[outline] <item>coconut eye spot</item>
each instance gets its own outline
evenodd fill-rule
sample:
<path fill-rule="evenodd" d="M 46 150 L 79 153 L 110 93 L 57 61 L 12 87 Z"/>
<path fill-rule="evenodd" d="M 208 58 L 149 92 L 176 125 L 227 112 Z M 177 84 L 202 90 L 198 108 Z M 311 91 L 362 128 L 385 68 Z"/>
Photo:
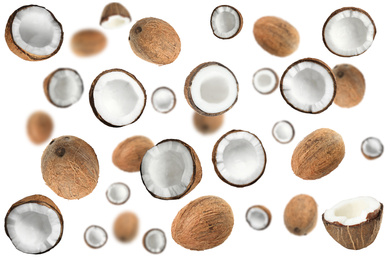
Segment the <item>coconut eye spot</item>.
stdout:
<path fill-rule="evenodd" d="M 276 73 L 271 69 L 267 68 L 262 68 L 264 69 L 261 69 L 256 72 L 255 73 L 253 77 L 253 85 L 254 87 L 259 93 L 264 94 L 269 94 L 271 93 L 277 88 L 279 80 Z"/>
<path fill-rule="evenodd" d="M 283 143 L 288 143 L 293 140 L 294 134 L 294 129 L 292 124 L 287 121 L 280 121 L 275 124 L 272 131 L 273 135 L 273 136 L 278 142 Z"/>
<path fill-rule="evenodd" d="M 128 186 L 126 184 L 122 183 L 114 183 L 110 185 L 106 192 L 106 196 L 109 202 L 116 205 L 121 205 L 127 202 L 130 196 L 130 190 Z"/>
<path fill-rule="evenodd" d="M 163 113 L 167 113 L 169 112 L 175 107 L 176 99 L 174 92 L 170 89 L 166 87 L 160 87 L 153 92 L 152 97 L 152 104 L 156 111 Z"/>
<path fill-rule="evenodd" d="M 98 226 L 91 226 L 87 228 L 85 232 L 84 237 L 86 244 L 90 247 L 96 249 L 101 247 L 104 246 L 107 241 L 108 235 L 107 237 L 107 233 L 102 227 Z"/>
<path fill-rule="evenodd" d="M 143 241 L 144 246 L 148 252 L 149 251 L 151 253 L 158 254 L 164 251 L 166 244 L 166 238 L 164 232 L 160 230 L 156 229 L 152 229 L 145 234 Z"/>
<path fill-rule="evenodd" d="M 364 156 L 369 159 L 374 159 L 380 157 L 382 154 L 384 149 L 383 145 L 379 139 L 374 137 L 370 137 L 370 138 L 365 139 L 362 143 L 361 149 Z"/>

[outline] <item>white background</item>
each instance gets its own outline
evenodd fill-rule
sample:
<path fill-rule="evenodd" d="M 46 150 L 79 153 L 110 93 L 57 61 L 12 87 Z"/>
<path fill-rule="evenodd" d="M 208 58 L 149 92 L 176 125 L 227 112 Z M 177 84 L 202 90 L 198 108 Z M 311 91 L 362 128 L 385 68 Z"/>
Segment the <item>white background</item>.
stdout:
<path fill-rule="evenodd" d="M 0 41 L 1 72 L 1 148 L 0 217 L 5 215 L 12 204 L 28 195 L 41 194 L 48 196 L 58 205 L 64 217 L 65 227 L 62 241 L 50 252 L 34 257 L 36 259 L 132 259 L 210 259 L 218 257 L 253 257 L 259 259 L 283 259 L 288 258 L 313 259 L 363 259 L 376 256 L 386 258 L 391 240 L 391 216 L 387 213 L 391 203 L 389 178 L 390 110 L 389 61 L 390 25 L 387 1 L 348 0 L 330 1 L 297 0 L 251 1 L 157 1 L 122 1 L 131 14 L 133 22 L 146 17 L 157 17 L 169 22 L 176 30 L 181 38 L 182 50 L 177 60 L 172 64 L 160 67 L 142 60 L 134 55 L 127 40 L 131 25 L 110 32 L 99 27 L 100 13 L 109 1 L 88 1 L 74 0 L 60 1 L 42 0 L 30 1 L 14 0 L 0 2 L 0 25 L 4 27 L 10 14 L 21 6 L 31 3 L 41 5 L 52 11 L 63 26 L 64 42 L 58 54 L 46 61 L 26 62 L 10 52 L 4 40 Z M 265 96 L 255 91 L 251 82 L 253 73 L 263 67 L 271 67 L 280 75 L 292 62 L 305 57 L 319 58 L 332 67 L 340 63 L 351 63 L 363 72 L 367 86 L 365 98 L 359 106 L 349 109 L 342 109 L 335 105 L 319 115 L 302 114 L 286 104 L 278 91 Z M 156 142 L 169 138 L 181 139 L 193 147 L 200 158 L 203 169 L 203 177 L 199 185 L 188 195 L 178 201 L 164 201 L 153 198 L 143 186 L 139 173 L 126 173 L 115 167 L 111 160 L 112 152 L 119 142 L 129 137 L 142 134 Z M 96 151 L 100 164 L 100 176 L 98 184 L 92 194 L 78 201 L 68 201 L 58 196 L 44 184 L 40 169 L 40 158 L 46 145 L 34 146 L 28 139 L 26 133 L 26 120 L 31 113 L 37 109 L 47 111 L 54 119 L 55 127 L 52 137 L 74 135 L 87 141 Z M 218 61 L 230 68 L 236 75 L 240 87 L 238 103 L 226 114 L 224 126 L 215 134 L 204 136 L 195 131 L 192 122 L 193 111 L 184 99 L 183 88 L 186 76 L 195 67 L 205 61 Z M 178 211 L 189 202 L 203 195 L 216 195 L 225 199 L 232 207 L 235 217 L 235 224 L 231 235 L 222 246 L 202 252 L 190 251 L 179 246 L 172 240 L 170 230 L 171 224 Z M 148 101 L 145 111 L 137 123 L 117 129 L 108 127 L 96 119 L 89 105 L 88 94 L 91 82 L 101 71 L 113 68 L 122 68 L 134 74 L 142 83 L 147 91 Z M 211 160 L 212 148 L 219 137 L 231 129 L 243 129 L 254 133 L 261 139 L 267 153 L 266 171 L 258 182 L 248 188 L 235 188 L 224 183 L 215 174 Z M 362 195 L 372 196 L 384 204 L 385 209 L 381 229 L 375 242 L 365 250 L 353 251 L 343 248 L 328 235 L 321 221 L 321 214 L 339 201 Z M 323 24 L 332 11 L 345 6 L 355 6 L 365 9 L 374 19 L 378 32 L 372 47 L 360 57 L 342 58 L 331 54 L 324 46 L 321 34 Z M 346 155 L 339 167 L 326 177 L 313 181 L 305 181 L 295 176 L 290 167 L 291 156 L 296 144 L 312 131 L 323 127 L 331 128 L 342 135 L 346 146 Z M 281 58 L 270 55 L 257 45 L 252 34 L 253 24 L 259 18 L 268 15 L 278 16 L 290 22 L 299 31 L 301 39 L 299 49 L 289 57 Z M 45 98 L 42 84 L 45 77 L 58 67 L 72 67 L 81 74 L 85 87 L 81 100 L 70 108 L 62 109 L 52 106 Z M 313 196 L 318 204 L 318 223 L 313 232 L 303 237 L 294 236 L 287 231 L 283 222 L 283 212 L 288 200 L 302 192 Z M 212 10 L 220 4 L 231 4 L 243 14 L 244 27 L 238 36 L 230 40 L 220 40 L 213 35 L 209 23 Z M 74 32 L 84 28 L 95 28 L 103 30 L 108 39 L 108 45 L 104 52 L 92 58 L 79 58 L 70 51 L 70 39 Z M 117 242 L 112 232 L 113 221 L 117 215 L 126 210 L 134 211 L 140 219 L 139 235 L 131 244 Z M 177 107 L 167 115 L 156 113 L 150 102 L 150 96 L 155 88 L 168 85 L 177 94 Z M 247 208 L 257 204 L 265 205 L 272 211 L 272 223 L 265 231 L 256 231 L 250 228 L 244 218 Z M 151 228 L 164 229 L 168 241 L 166 249 L 161 255 L 151 255 L 142 246 L 142 235 Z M 106 200 L 105 191 L 110 184 L 119 181 L 127 183 L 132 191 L 130 200 L 124 206 L 113 206 Z M 84 229 L 92 224 L 101 225 L 109 234 L 109 241 L 103 248 L 95 250 L 86 246 L 83 239 Z M 289 145 L 278 144 L 271 135 L 272 126 L 279 120 L 289 120 L 296 128 L 296 136 Z M 378 137 L 386 147 L 382 157 L 373 161 L 365 160 L 360 151 L 361 141 L 370 136 Z M 24 254 L 15 249 L 3 230 L 0 234 L 0 259 L 33 259 L 31 255 Z"/>

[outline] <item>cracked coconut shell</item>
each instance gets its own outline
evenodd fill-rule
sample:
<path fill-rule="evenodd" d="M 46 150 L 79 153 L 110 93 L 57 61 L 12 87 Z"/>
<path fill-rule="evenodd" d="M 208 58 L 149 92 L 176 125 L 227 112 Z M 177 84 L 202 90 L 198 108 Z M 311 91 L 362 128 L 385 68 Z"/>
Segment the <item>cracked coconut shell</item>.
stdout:
<path fill-rule="evenodd" d="M 71 48 L 73 52 L 77 55 L 81 57 L 85 57 L 95 55 L 103 51 L 107 45 L 107 41 L 106 37 L 103 33 L 98 30 L 92 29 L 84 29 L 77 32 L 72 36 L 71 43 Z"/>
<path fill-rule="evenodd" d="M 341 107 L 348 108 L 358 105 L 362 100 L 364 96 L 365 92 L 365 80 L 363 75 L 357 68 L 352 65 L 348 64 L 341 64 L 333 67 L 333 72 L 335 75 L 337 86 L 336 90 L 336 95 L 334 99 L 334 103 Z"/>
<path fill-rule="evenodd" d="M 312 231 L 315 227 L 317 222 L 317 205 L 315 201 L 310 195 L 301 194 L 292 198 L 287 205 L 284 212 L 284 222 L 286 227 L 291 233 L 299 236 L 306 235 Z"/>
<path fill-rule="evenodd" d="M 68 199 L 79 199 L 84 197 L 91 193 L 97 184 L 99 176 L 99 165 L 98 160 L 93 148 L 87 143 L 81 139 L 74 136 L 62 136 L 52 140 L 43 153 L 41 160 L 41 169 L 43 178 L 48 186 L 59 196 Z"/>
<path fill-rule="evenodd" d="M 35 144 L 40 144 L 44 142 L 49 139 L 50 135 L 52 134 L 53 126 L 53 122 L 51 116 L 45 112 L 41 111 L 37 111 L 30 115 L 30 116 L 27 123 L 27 133 L 30 140 Z"/>
<path fill-rule="evenodd" d="M 299 177 L 306 180 L 313 180 L 321 178 L 327 175 L 335 169 L 336 169 L 343 159 L 345 154 L 345 149 L 344 142 L 341 135 L 331 129 L 325 128 L 315 130 L 315 131 L 308 135 L 298 144 L 293 153 L 291 161 L 291 166 L 294 173 Z"/>
<path fill-rule="evenodd" d="M 191 202 L 181 209 L 173 221 L 171 229 L 172 237 L 176 243 L 187 249 L 200 251 L 216 247 L 224 242 L 230 236 L 234 223 L 234 218 L 232 210 L 229 204 L 224 200 L 215 196 L 203 196 Z"/>
<path fill-rule="evenodd" d="M 137 236 L 139 225 L 138 217 L 133 213 L 128 211 L 121 213 L 116 219 L 114 223 L 113 230 L 114 228 L 114 234 L 117 239 L 122 242 L 130 242 Z"/>

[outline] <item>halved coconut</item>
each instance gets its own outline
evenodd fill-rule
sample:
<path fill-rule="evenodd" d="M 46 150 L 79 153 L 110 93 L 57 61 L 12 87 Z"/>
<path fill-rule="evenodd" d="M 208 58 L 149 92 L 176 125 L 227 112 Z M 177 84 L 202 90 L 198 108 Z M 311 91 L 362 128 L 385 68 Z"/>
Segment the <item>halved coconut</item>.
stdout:
<path fill-rule="evenodd" d="M 277 88 L 279 83 L 279 79 L 277 73 L 273 70 L 269 68 L 262 68 L 254 73 L 253 80 L 253 85 L 254 87 L 259 93 L 264 94 L 271 94 Z"/>
<path fill-rule="evenodd" d="M 130 197 L 130 192 L 131 194 L 129 187 L 124 183 L 118 182 L 110 185 L 106 192 L 106 196 L 109 202 L 115 205 L 121 205 L 127 202 Z"/>
<path fill-rule="evenodd" d="M 12 13 L 7 22 L 5 33 L 5 39 L 10 50 L 22 59 L 30 61 L 37 61 L 50 58 L 58 52 L 63 42 L 63 32 L 61 23 L 59 22 L 51 12 L 43 7 L 35 5 L 27 5 L 21 7 Z"/>
<path fill-rule="evenodd" d="M 166 238 L 164 231 L 163 231 L 159 229 L 152 229 L 148 231 L 144 234 L 143 241 L 143 245 L 146 250 L 151 253 L 155 254 L 159 254 L 163 252 L 166 246 L 167 241 Z"/>
<path fill-rule="evenodd" d="M 79 101 L 83 93 L 84 89 L 83 82 L 80 75 L 76 70 L 68 68 L 59 68 L 48 75 L 45 79 L 43 84 L 45 95 L 49 102 L 55 106 L 62 108 L 68 107 Z"/>
<path fill-rule="evenodd" d="M 230 39 L 236 36 L 241 31 L 243 24 L 243 19 L 241 14 L 238 10 L 231 6 L 227 5 L 220 5 L 214 9 L 212 13 L 210 22 L 213 33 L 215 36 L 221 39 Z"/>
<path fill-rule="evenodd" d="M 131 22 L 131 17 L 128 11 L 122 4 L 115 2 L 106 5 L 102 13 L 101 17 L 100 24 L 103 28 L 108 29 L 118 28 L 122 26 Z"/>
<path fill-rule="evenodd" d="M 233 72 L 223 65 L 217 62 L 207 62 L 201 64 L 191 71 L 186 80 L 184 91 L 186 100 L 193 109 L 200 114 L 207 116 L 214 116 L 222 114 L 226 112 L 233 107 L 237 100 L 239 89 L 237 80 Z"/>
<path fill-rule="evenodd" d="M 320 60 L 311 58 L 306 58 L 297 61 L 292 64 L 286 69 L 281 78 L 280 87 L 281 93 L 285 101 L 292 107 L 300 112 L 316 114 L 325 111 L 333 102 L 336 92 L 336 79 L 330 67 Z"/>
<path fill-rule="evenodd" d="M 87 245 L 93 249 L 97 249 L 102 247 L 106 244 L 108 237 L 107 232 L 102 227 L 95 225 L 93 225 L 88 227 L 85 231 L 84 235 L 84 239 Z"/>
<path fill-rule="evenodd" d="M 285 144 L 290 142 L 293 140 L 295 133 L 295 131 L 293 125 L 289 122 L 285 120 L 283 120 L 278 122 L 273 126 L 272 133 L 272 134 L 276 141 L 277 141 L 280 143 Z"/>
<path fill-rule="evenodd" d="M 186 195 L 197 186 L 201 179 L 202 175 L 202 168 L 198 157 L 192 147 L 182 141 L 174 139 L 167 139 L 162 141 L 148 151 L 143 158 L 140 169 L 142 180 L 146 188 L 153 197 L 166 200 L 174 199 L 178 199 Z"/>
<path fill-rule="evenodd" d="M 230 185 L 237 187 L 243 187 L 251 185 L 257 181 L 263 174 L 266 166 L 266 154 L 263 145 L 256 135 L 246 131 L 240 130 L 231 130 L 222 136 L 215 144 L 212 154 L 212 159 L 215 170 L 220 179 Z"/>
<path fill-rule="evenodd" d="M 246 220 L 250 226 L 252 228 L 256 230 L 263 230 L 267 228 L 270 224 L 271 220 L 271 212 L 265 207 L 260 205 L 256 205 L 249 208 L 246 213 Z"/>
<path fill-rule="evenodd" d="M 360 8 L 352 7 L 344 7 L 333 12 L 326 21 L 323 27 L 323 40 L 325 45 L 329 51 L 339 56 L 346 57 L 357 56 L 365 52 L 373 43 L 376 33 L 376 28 L 374 22 L 368 13 Z"/>
<path fill-rule="evenodd" d="M 351 249 L 358 250 L 366 247 L 373 243 L 379 231 L 382 219 L 383 208 L 383 204 L 371 197 L 364 196 L 362 197 L 358 197 L 342 201 L 326 211 L 322 216 L 323 222 L 327 231 L 333 238 L 333 239 L 346 248 Z"/>
<path fill-rule="evenodd" d="M 361 148 L 362 153 L 364 156 L 366 158 L 370 160 L 378 158 L 381 156 L 384 150 L 384 147 L 381 141 L 377 138 L 373 137 L 368 137 L 370 138 L 366 138 L 362 143 Z"/>
<path fill-rule="evenodd" d="M 167 113 L 173 110 L 176 104 L 176 98 L 175 94 L 170 88 L 166 87 L 158 87 L 152 94 L 152 99 L 151 97 L 152 104 L 154 108 L 157 112 L 163 113 Z"/>
<path fill-rule="evenodd" d="M 144 110 L 146 103 L 146 93 L 143 86 L 133 74 L 121 69 L 112 69 L 104 71 L 95 78 L 90 89 L 89 98 L 91 107 L 96 117 L 105 124 L 112 127 L 121 127 L 133 123 L 138 120 Z"/>
<path fill-rule="evenodd" d="M 22 252 L 32 254 L 39 254 L 47 252 L 56 246 L 60 241 L 62 237 L 64 225 L 63 219 L 60 211 L 54 202 L 45 196 L 41 195 L 32 195 L 20 200 L 12 205 L 5 218 L 5 231 L 7 235 L 11 240 L 15 247 Z"/>

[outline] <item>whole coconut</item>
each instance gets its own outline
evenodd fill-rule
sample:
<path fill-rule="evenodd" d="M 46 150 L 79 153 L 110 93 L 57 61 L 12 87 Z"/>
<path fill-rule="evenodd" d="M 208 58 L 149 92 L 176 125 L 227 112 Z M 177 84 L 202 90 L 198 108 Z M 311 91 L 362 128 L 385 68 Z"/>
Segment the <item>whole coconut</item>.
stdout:
<path fill-rule="evenodd" d="M 284 222 L 287 229 L 293 234 L 301 236 L 302 235 L 306 235 L 313 230 L 316 225 L 317 221 L 317 205 L 315 201 L 310 195 L 301 194 L 292 198 L 287 205 L 284 212 Z"/>
<path fill-rule="evenodd" d="M 348 108 L 358 105 L 362 100 L 364 96 L 365 92 L 365 80 L 363 75 L 357 68 L 352 65 L 348 64 L 339 64 L 333 68 L 333 72 L 335 75 L 337 84 L 337 88 L 336 95 L 334 99 L 334 103 L 341 107 Z"/>
<path fill-rule="evenodd" d="M 216 116 L 205 116 L 195 112 L 193 117 L 193 121 L 194 125 L 197 130 L 198 131 L 203 134 L 211 134 L 217 131 L 222 125 L 224 121 L 224 114 Z"/>
<path fill-rule="evenodd" d="M 107 39 L 105 35 L 101 31 L 93 29 L 84 29 L 79 31 L 72 36 L 71 43 L 71 48 L 74 53 L 79 56 L 84 57 L 95 55 L 103 51 L 107 45 Z"/>
<path fill-rule="evenodd" d="M 116 219 L 114 223 L 114 232 L 115 236 L 119 241 L 124 242 L 131 242 L 136 236 L 138 232 L 139 222 L 137 217 L 134 213 L 126 211 L 126 212 L 121 213 Z"/>
<path fill-rule="evenodd" d="M 36 144 L 40 144 L 44 142 L 49 139 L 50 135 L 52 134 L 53 126 L 53 122 L 51 117 L 48 113 L 41 111 L 37 111 L 30 115 L 28 119 L 27 126 L 27 133 L 29 138 L 32 142 Z"/>

